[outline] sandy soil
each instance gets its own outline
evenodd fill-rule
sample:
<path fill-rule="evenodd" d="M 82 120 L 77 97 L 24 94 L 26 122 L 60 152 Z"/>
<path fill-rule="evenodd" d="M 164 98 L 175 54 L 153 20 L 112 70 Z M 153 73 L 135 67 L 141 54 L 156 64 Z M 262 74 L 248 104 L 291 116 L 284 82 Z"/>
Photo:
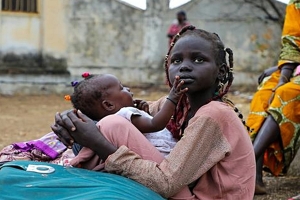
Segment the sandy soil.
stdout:
<path fill-rule="evenodd" d="M 53 122 L 55 113 L 68 109 L 72 107 L 70 102 L 64 100 L 63 95 L 50 95 L 46 96 L 0 96 L 0 109 L 1 113 L 0 118 L 0 131 L 1 135 L 0 140 L 0 149 L 14 142 L 25 141 L 39 138 L 45 134 L 51 131 L 50 126 Z M 267 199 L 286 200 L 290 197 L 300 194 L 300 177 L 286 177 L 288 176 L 274 177 L 267 174 L 266 173 L 265 180 L 269 193 L 268 195 L 258 196 L 253 197 L 256 200 L 263 200 Z M 229 97 L 241 111 L 246 119 L 249 109 L 249 105 L 251 97 L 251 93 L 241 93 L 237 92 L 230 93 Z M 147 100 L 155 100 L 167 93 L 161 90 L 152 90 L 132 89 L 136 98 L 141 98 Z"/>

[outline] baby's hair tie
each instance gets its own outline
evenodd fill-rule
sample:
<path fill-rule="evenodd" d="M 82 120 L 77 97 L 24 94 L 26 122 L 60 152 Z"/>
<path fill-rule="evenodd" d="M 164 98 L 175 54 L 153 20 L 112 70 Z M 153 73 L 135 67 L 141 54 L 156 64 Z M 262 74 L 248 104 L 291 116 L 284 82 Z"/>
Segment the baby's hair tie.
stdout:
<path fill-rule="evenodd" d="M 84 72 L 82 75 L 83 78 L 86 78 L 91 75 L 90 74 L 89 72 Z"/>
<path fill-rule="evenodd" d="M 72 87 L 74 87 L 80 82 L 76 81 L 72 81 L 71 83 Z"/>
<path fill-rule="evenodd" d="M 64 98 L 65 100 L 70 101 L 71 100 L 71 96 L 69 95 L 65 95 Z"/>

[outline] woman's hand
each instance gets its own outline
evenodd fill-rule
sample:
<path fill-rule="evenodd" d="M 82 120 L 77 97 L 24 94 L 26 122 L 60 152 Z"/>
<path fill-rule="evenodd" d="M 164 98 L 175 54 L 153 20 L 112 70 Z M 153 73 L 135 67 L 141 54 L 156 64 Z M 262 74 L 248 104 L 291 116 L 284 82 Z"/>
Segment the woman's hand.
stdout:
<path fill-rule="evenodd" d="M 289 82 L 295 68 L 297 67 L 298 63 L 287 63 L 283 65 L 280 70 L 282 70 L 281 71 L 278 83 L 275 88 L 272 89 L 272 93 L 273 92 L 269 100 L 269 106 L 273 100 L 273 99 L 276 94 L 276 90 L 280 87 Z"/>
<path fill-rule="evenodd" d="M 74 142 L 74 140 L 69 132 L 69 130 L 74 130 L 76 129 L 74 125 L 71 120 L 67 117 L 67 113 L 71 112 L 75 112 L 73 109 L 71 110 L 67 110 L 61 113 L 59 113 L 57 112 L 55 116 L 55 124 L 51 125 L 51 128 L 53 132 L 57 135 L 59 139 L 63 144 L 69 148 L 72 148 L 72 146 Z M 63 119 L 64 117 L 65 119 L 65 120 Z"/>
<path fill-rule="evenodd" d="M 108 156 L 116 151 L 116 147 L 113 146 L 102 134 L 94 122 L 94 121 L 89 118 L 85 115 L 79 111 L 66 111 L 68 112 L 58 113 L 55 116 L 55 124 L 51 126 L 53 131 L 66 146 L 70 147 L 74 141 L 82 146 L 87 147 L 95 151 L 100 158 L 105 160 Z"/>

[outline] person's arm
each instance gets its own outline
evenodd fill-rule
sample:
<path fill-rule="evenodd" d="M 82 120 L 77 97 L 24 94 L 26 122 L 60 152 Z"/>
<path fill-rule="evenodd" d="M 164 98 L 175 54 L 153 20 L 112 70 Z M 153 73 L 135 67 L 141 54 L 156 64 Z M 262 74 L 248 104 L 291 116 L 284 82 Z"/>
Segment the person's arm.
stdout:
<path fill-rule="evenodd" d="M 150 161 L 141 159 L 139 155 L 136 154 L 125 146 L 121 146 L 115 153 L 109 156 L 105 163 L 105 170 L 130 178 L 146 186 L 165 197 L 169 197 L 173 195 L 183 187 L 195 181 L 225 157 L 226 153 L 230 152 L 231 148 L 225 137 L 224 137 L 218 124 L 211 118 L 202 116 L 192 118 L 188 126 L 185 131 L 185 136 L 179 141 L 166 159 L 160 164 Z"/>
<path fill-rule="evenodd" d="M 263 71 L 263 74 L 262 72 L 258 78 L 258 84 L 261 84 L 264 78 L 269 76 L 274 72 L 277 70 L 278 70 L 278 66 L 275 66 L 271 67 Z"/>
<path fill-rule="evenodd" d="M 298 64 L 294 63 L 287 63 L 282 66 L 281 66 L 280 70 L 281 74 L 280 72 L 280 77 L 278 82 L 276 86 L 272 89 L 273 93 L 278 89 L 276 88 L 278 88 L 285 84 L 289 82 L 291 77 L 292 77 L 294 69 L 296 68 Z M 273 98 L 273 95 L 272 95 L 270 100 L 268 101 L 271 102 Z"/>
<path fill-rule="evenodd" d="M 156 115 L 151 118 L 140 116 L 133 116 L 131 117 L 131 121 L 135 127 L 137 127 L 140 131 L 144 133 L 153 132 L 161 130 L 166 126 L 174 112 L 176 106 L 178 102 L 182 95 L 183 94 L 187 91 L 187 88 L 181 89 L 181 88 L 184 83 L 184 82 L 179 80 L 179 77 L 175 77 L 175 79 L 173 85 L 165 102 L 162 107 Z"/>
<path fill-rule="evenodd" d="M 281 67 L 281 74 L 279 82 L 286 83 L 290 81 L 290 79 L 292 76 L 295 69 L 298 65 L 298 63 L 287 63 L 282 66 Z M 299 54 L 300 56 L 300 51 Z"/>
<path fill-rule="evenodd" d="M 166 100 L 167 95 L 163 96 L 159 99 L 158 100 L 149 102 L 150 101 L 146 102 L 149 104 L 149 112 L 151 116 L 155 116 L 159 111 L 162 107 L 164 103 Z"/>

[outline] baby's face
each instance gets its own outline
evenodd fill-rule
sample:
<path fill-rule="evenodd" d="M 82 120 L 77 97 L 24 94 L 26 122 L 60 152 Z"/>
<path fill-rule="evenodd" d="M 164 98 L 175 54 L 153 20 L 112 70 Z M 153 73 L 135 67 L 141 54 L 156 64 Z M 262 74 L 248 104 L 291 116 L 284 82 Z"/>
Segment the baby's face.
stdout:
<path fill-rule="evenodd" d="M 106 91 L 106 98 L 114 102 L 117 108 L 120 109 L 123 107 L 127 107 L 131 106 L 132 107 L 134 106 L 133 93 L 131 93 L 129 88 L 128 87 L 124 87 L 121 83 L 115 76 L 111 75 L 105 75 L 105 77 L 103 77 L 103 83 L 104 81 L 107 88 Z"/>

